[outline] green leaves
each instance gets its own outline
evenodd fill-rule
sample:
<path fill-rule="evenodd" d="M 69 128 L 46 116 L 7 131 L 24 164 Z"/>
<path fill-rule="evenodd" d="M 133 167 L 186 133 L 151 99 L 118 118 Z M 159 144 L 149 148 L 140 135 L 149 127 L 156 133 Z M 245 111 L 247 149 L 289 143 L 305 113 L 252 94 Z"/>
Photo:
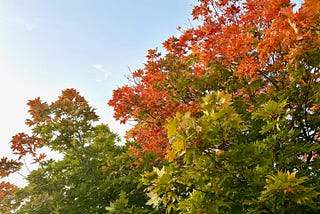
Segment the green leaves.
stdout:
<path fill-rule="evenodd" d="M 231 101 L 231 96 L 221 92 L 214 92 L 203 98 L 202 111 L 200 115 L 193 115 L 189 112 L 176 114 L 174 118 L 168 120 L 167 130 L 170 138 L 171 148 L 167 153 L 168 164 L 160 169 L 154 168 L 153 172 L 147 172 L 142 175 L 142 182 L 147 186 L 145 190 L 149 198 L 148 204 L 158 208 L 164 206 L 167 211 L 173 207 L 181 213 L 199 212 L 206 213 L 233 212 L 240 213 L 275 212 L 281 204 L 287 204 L 288 208 L 283 210 L 303 210 L 307 205 L 311 210 L 315 209 L 314 202 L 318 194 L 314 189 L 308 186 L 306 177 L 296 178 L 296 174 L 305 172 L 301 170 L 303 162 L 299 154 L 315 149 L 298 146 L 295 138 L 300 134 L 288 126 L 291 120 L 288 114 L 288 105 L 286 99 L 280 102 L 268 101 L 260 108 L 255 109 L 251 114 L 250 120 L 244 121 L 236 111 Z M 274 177 L 275 172 L 283 169 L 295 170 L 295 173 L 279 173 Z M 278 197 L 282 199 L 277 201 L 278 205 L 268 202 L 276 199 Z M 257 135 L 255 131 L 251 131 L 250 126 L 255 126 L 253 130 L 258 130 L 261 135 Z M 310 192 L 310 198 L 305 196 Z"/>
<path fill-rule="evenodd" d="M 108 212 L 109 213 L 115 213 L 113 214 L 120 213 L 118 214 L 126 213 L 125 210 L 125 209 L 128 205 L 128 200 L 124 191 L 121 191 L 121 192 L 118 199 L 114 202 L 110 202 L 110 206 L 106 207 L 106 209 Z M 128 211 L 127 213 L 129 213 Z"/>
<path fill-rule="evenodd" d="M 270 175 L 267 177 L 265 189 L 261 194 L 260 200 L 265 203 L 272 207 L 272 212 L 294 212 L 294 208 L 298 205 L 304 205 L 310 207 L 316 207 L 315 201 L 319 193 L 312 188 L 302 185 L 307 181 L 307 177 L 303 177 L 297 178 L 296 176 L 296 172 L 291 173 L 289 172 L 283 172 L 279 171 L 276 175 Z"/>
<path fill-rule="evenodd" d="M 285 100 L 281 102 L 269 101 L 262 106 L 262 108 L 258 109 L 256 110 L 258 111 L 253 112 L 252 117 L 254 119 L 261 119 L 265 125 L 263 125 L 261 130 L 260 132 L 261 134 L 279 132 L 283 127 L 280 126 L 284 125 L 284 120 L 288 120 L 286 113 L 286 111 L 287 101 Z"/>
<path fill-rule="evenodd" d="M 109 105 L 114 107 L 116 119 L 123 123 L 133 119 L 136 123 L 126 136 L 133 142 L 123 147 L 115 145 L 118 137 L 110 131 L 107 125 L 94 123 L 99 119 L 94 110 L 75 89 L 65 89 L 56 102 L 48 103 L 38 98 L 28 102 L 30 117 L 25 123 L 32 129 L 32 136 L 21 134 L 13 138 L 13 150 L 20 158 L 29 153 L 37 160 L 45 157 L 37 154 L 36 149 L 45 146 L 64 155 L 60 161 L 43 161 L 40 168 L 28 176 L 29 185 L 16 193 L 17 210 L 20 213 L 116 213 L 319 213 L 320 169 L 319 153 L 320 149 L 320 99 L 319 4 L 317 0 L 307 0 L 296 13 L 292 11 L 293 5 L 287 0 L 250 1 L 200 0 L 193 12 L 194 18 L 200 21 L 194 28 L 186 29 L 179 38 L 172 37 L 163 43 L 168 52 L 165 56 L 155 50 L 149 50 L 145 67 L 132 73 L 132 85 L 126 85 L 115 91 Z M 20 169 L 20 162 L 3 158 L 1 168 L 1 177 Z"/>
<path fill-rule="evenodd" d="M 149 172 L 142 174 L 141 180 L 143 184 L 149 186 L 145 190 L 147 195 L 149 199 L 145 205 L 151 205 L 155 208 L 159 208 L 162 203 L 166 207 L 168 212 L 173 208 L 175 203 L 178 199 L 178 195 L 176 193 L 175 187 L 176 183 L 176 179 L 174 177 L 175 170 L 174 166 L 166 167 L 164 166 L 160 169 L 154 167 L 153 172 Z"/>
<path fill-rule="evenodd" d="M 138 187 L 139 178 L 142 168 L 135 168 L 133 159 L 129 157 L 128 146 L 120 146 L 116 145 L 119 138 L 116 134 L 112 133 L 107 125 L 94 123 L 98 118 L 94 110 L 79 93 L 72 89 L 68 89 L 63 91 L 58 100 L 49 104 L 45 104 L 39 99 L 29 102 L 31 117 L 28 123 L 32 128 L 33 138 L 21 133 L 12 140 L 17 143 L 11 148 L 21 156 L 29 154 L 36 157 L 36 148 L 42 146 L 47 146 L 51 150 L 60 152 L 62 156 L 60 160 L 43 160 L 39 168 L 33 171 L 27 176 L 28 185 L 18 190 L 14 197 L 15 213 L 80 213 L 106 213 L 105 207 L 110 204 L 109 211 L 115 213 L 137 210 L 141 209 L 148 214 L 149 206 L 145 206 L 146 200 L 142 187 Z M 16 170 L 12 162 L 10 164 L 12 171 Z M 8 163 L 7 159 L 3 159 L 3 164 Z"/>

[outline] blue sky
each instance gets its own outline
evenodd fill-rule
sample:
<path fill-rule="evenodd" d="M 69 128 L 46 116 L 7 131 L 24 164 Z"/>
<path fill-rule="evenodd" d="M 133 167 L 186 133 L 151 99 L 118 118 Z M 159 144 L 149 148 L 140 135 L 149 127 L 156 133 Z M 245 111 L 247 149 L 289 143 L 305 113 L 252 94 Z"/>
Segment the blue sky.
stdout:
<path fill-rule="evenodd" d="M 179 35 L 178 26 L 188 27 L 194 0 L 163 0 L 159 1 L 141 0 L 73 0 L 68 1 L 62 0 L 49 1 L 37 0 L 11 0 L 9 1 L 0 1 L 0 95 L 2 101 L 0 112 L 0 139 L 1 145 L 0 156 L 6 155 L 10 152 L 8 143 L 13 135 L 19 132 L 29 132 L 23 121 L 28 117 L 26 101 L 40 96 L 44 100 L 53 101 L 59 95 L 61 90 L 71 87 L 75 88 L 96 108 L 104 123 L 108 123 L 113 131 L 122 135 L 127 127 L 121 126 L 112 119 L 112 109 L 107 106 L 107 101 L 112 97 L 112 90 L 128 82 L 125 76 L 130 74 L 129 69 L 134 70 L 143 66 L 147 50 L 151 48 L 161 48 L 161 43 L 172 35 Z"/>

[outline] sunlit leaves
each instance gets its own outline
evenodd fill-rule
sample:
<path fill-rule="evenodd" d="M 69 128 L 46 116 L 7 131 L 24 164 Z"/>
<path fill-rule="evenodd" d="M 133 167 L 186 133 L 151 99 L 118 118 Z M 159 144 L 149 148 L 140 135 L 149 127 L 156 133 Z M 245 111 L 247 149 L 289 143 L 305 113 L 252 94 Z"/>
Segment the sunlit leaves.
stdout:
<path fill-rule="evenodd" d="M 293 208 L 290 211 L 290 205 L 294 204 L 311 206 L 315 206 L 314 201 L 320 193 L 314 191 L 314 189 L 310 187 L 306 187 L 302 184 L 308 181 L 306 177 L 297 178 L 295 172 L 291 173 L 289 172 L 283 172 L 279 171 L 276 175 L 272 175 L 268 176 L 265 188 L 261 195 L 261 200 L 266 202 L 272 204 L 273 212 L 283 211 L 286 210 L 289 212 L 294 212 Z"/>
<path fill-rule="evenodd" d="M 231 167 L 223 163 L 230 158 L 222 151 L 228 151 L 236 141 L 232 138 L 236 136 L 246 129 L 242 126 L 241 118 L 234 111 L 231 106 L 229 95 L 219 92 L 214 92 L 204 97 L 202 105 L 202 116 L 198 118 L 193 116 L 188 112 L 183 114 L 177 113 L 176 117 L 168 121 L 167 127 L 170 138 L 171 148 L 168 152 L 166 158 L 170 162 L 168 167 L 163 167 L 162 170 L 155 168 L 153 173 L 144 173 L 142 182 L 150 187 L 146 188 L 147 194 L 150 198 L 150 203 L 157 207 L 163 204 L 168 210 L 170 205 L 175 207 L 178 205 L 180 210 L 187 210 L 190 212 L 197 210 L 203 212 L 208 212 L 212 211 L 209 205 L 214 202 L 213 198 L 206 199 L 214 194 L 227 194 L 222 187 L 228 183 L 213 176 L 216 173 L 222 175 L 226 172 L 230 176 L 235 173 Z M 188 209 L 181 208 L 188 202 L 193 203 L 204 203 L 204 204 Z M 202 201 L 197 197 L 201 196 L 207 198 Z M 234 156 L 235 149 L 230 151 Z M 221 202 L 218 206 L 224 207 Z"/>
<path fill-rule="evenodd" d="M 149 199 L 146 204 L 151 205 L 155 208 L 159 208 L 162 203 L 164 205 L 168 213 L 175 208 L 175 202 L 178 201 L 178 195 L 179 189 L 176 188 L 176 185 L 179 183 L 174 177 L 175 170 L 174 167 L 162 167 L 161 169 L 154 167 L 152 172 L 147 172 L 143 174 L 141 180 L 144 184 L 149 186 L 145 190 L 147 195 Z"/>
<path fill-rule="evenodd" d="M 75 212 L 76 208 L 83 205 L 83 211 L 88 212 L 96 209 L 116 213 L 147 213 L 150 205 L 157 212 L 178 213 L 317 213 L 319 197 L 320 105 L 320 47 L 319 32 L 320 3 L 316 0 L 306 0 L 296 12 L 290 0 L 199 0 L 193 11 L 195 25 L 183 30 L 180 36 L 170 38 L 162 44 L 167 51 L 164 55 L 156 49 L 149 49 L 143 69 L 133 71 L 128 84 L 114 90 L 112 99 L 108 103 L 114 110 L 114 117 L 122 123 L 135 122 L 126 135 L 129 142 L 127 151 L 115 146 L 115 137 L 105 125 L 94 125 L 98 118 L 94 110 L 75 89 L 65 89 L 55 102 L 47 103 L 38 98 L 28 102 L 30 118 L 25 122 L 33 130 L 31 136 L 21 133 L 13 137 L 12 150 L 20 159 L 26 155 L 32 155 L 37 162 L 45 156 L 37 154 L 37 149 L 45 145 L 65 155 L 61 162 L 43 162 L 42 168 L 28 176 L 31 184 L 23 191 L 25 199 L 33 201 L 22 208 L 27 209 L 32 207 L 42 214 L 51 210 L 67 213 Z M 1 177 L 5 176 L 19 169 L 20 162 L 3 158 L 1 168 Z M 136 184 L 143 169 L 140 186 L 136 188 L 130 184 Z M 142 195 L 141 188 L 144 184 L 146 195 Z M 28 193 L 34 195 L 28 199 Z M 152 171 L 150 165 L 155 166 Z"/>
<path fill-rule="evenodd" d="M 142 181 L 147 186 L 146 191 L 150 199 L 149 203 L 156 207 L 165 206 L 168 211 L 171 206 L 184 213 L 197 212 L 211 213 L 226 212 L 254 213 L 271 210 L 292 210 L 297 209 L 302 210 L 305 205 L 313 210 L 318 193 L 306 184 L 306 177 L 296 178 L 296 173 L 278 173 L 279 176 L 273 176 L 276 170 L 288 169 L 295 170 L 302 167 L 304 163 L 299 155 L 307 152 L 307 148 L 296 144 L 296 137 L 298 133 L 285 126 L 289 120 L 287 112 L 287 100 L 281 102 L 269 101 L 252 112 L 252 118 L 245 122 L 235 111 L 230 95 L 219 92 L 214 92 L 203 98 L 202 113 L 199 117 L 192 116 L 189 112 L 183 113 L 177 113 L 175 117 L 169 120 L 167 127 L 170 138 L 171 148 L 167 153 L 168 166 L 143 174 Z M 264 136 L 263 140 L 255 132 L 250 130 L 249 126 L 256 126 Z M 268 202 L 280 197 L 277 205 Z M 281 208 L 284 204 L 288 204 L 288 208 Z M 279 190 L 281 186 L 283 195 Z M 255 137 L 255 141 L 249 142 Z M 311 196 L 307 196 L 310 190 Z M 301 174 L 306 173 L 301 170 Z"/>

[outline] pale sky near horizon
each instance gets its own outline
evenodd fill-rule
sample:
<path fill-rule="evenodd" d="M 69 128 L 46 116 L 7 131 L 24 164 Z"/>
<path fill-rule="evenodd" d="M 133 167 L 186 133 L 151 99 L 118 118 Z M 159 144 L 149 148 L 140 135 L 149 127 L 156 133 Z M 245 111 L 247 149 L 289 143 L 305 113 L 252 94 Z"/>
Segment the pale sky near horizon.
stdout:
<path fill-rule="evenodd" d="M 194 0 L 164 0 L 160 1 L 140 0 L 73 0 L 68 1 L 60 0 L 51 1 L 35 0 L 0 0 L 0 97 L 2 101 L 0 109 L 0 140 L 1 146 L 0 157 L 10 154 L 9 143 L 12 136 L 19 132 L 28 132 L 28 128 L 23 123 L 28 116 L 26 102 L 39 96 L 46 101 L 54 101 L 62 90 L 70 87 L 75 88 L 96 108 L 102 122 L 108 123 L 112 131 L 123 136 L 127 128 L 114 121 L 111 108 L 107 106 L 107 101 L 111 98 L 113 90 L 127 83 L 126 75 L 130 74 L 129 68 L 134 70 L 142 67 L 148 49 L 161 48 L 163 42 L 172 35 L 180 35 L 177 26 L 188 27 Z M 15 180 L 20 178 L 11 178 Z"/>

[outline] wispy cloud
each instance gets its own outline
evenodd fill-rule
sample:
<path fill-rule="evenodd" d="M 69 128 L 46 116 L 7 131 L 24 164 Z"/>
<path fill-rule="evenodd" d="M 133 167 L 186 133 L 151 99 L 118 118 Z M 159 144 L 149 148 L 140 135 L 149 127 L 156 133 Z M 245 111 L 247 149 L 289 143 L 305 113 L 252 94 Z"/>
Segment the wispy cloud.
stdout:
<path fill-rule="evenodd" d="M 25 29 L 25 30 L 30 31 L 34 30 L 37 26 L 36 23 L 30 20 L 25 19 L 20 17 L 16 17 L 13 19 L 13 23 L 14 23 L 18 26 Z"/>
<path fill-rule="evenodd" d="M 111 73 L 105 69 L 105 67 L 101 64 L 95 64 L 93 65 L 94 71 L 90 72 L 90 73 L 94 73 L 96 77 L 96 82 L 99 82 L 106 81 L 109 77 Z"/>
<path fill-rule="evenodd" d="M 23 29 L 27 31 L 31 31 L 37 28 L 38 26 L 35 21 L 23 17 L 17 16 L 10 16 L 6 17 L 0 17 L 0 22 L 1 22 L 7 25 L 12 26 Z"/>
<path fill-rule="evenodd" d="M 94 68 L 99 71 L 104 72 L 105 72 L 104 66 L 101 64 L 97 64 L 93 65 Z"/>

